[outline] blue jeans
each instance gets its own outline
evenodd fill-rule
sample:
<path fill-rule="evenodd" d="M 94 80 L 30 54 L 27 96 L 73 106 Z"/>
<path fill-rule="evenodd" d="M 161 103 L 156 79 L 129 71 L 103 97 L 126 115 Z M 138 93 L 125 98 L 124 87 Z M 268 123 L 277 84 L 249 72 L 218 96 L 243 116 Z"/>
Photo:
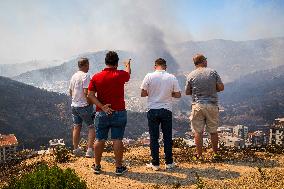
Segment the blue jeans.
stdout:
<path fill-rule="evenodd" d="M 160 164 L 159 159 L 159 142 L 158 144 L 159 136 L 159 127 L 161 124 L 161 127 L 163 135 L 164 146 L 165 160 L 166 164 L 171 164 L 173 163 L 172 150 L 172 112 L 166 109 L 150 109 L 147 114 L 149 131 L 150 137 L 150 147 L 151 151 L 152 161 L 151 161 L 153 165 L 158 165 Z"/>
<path fill-rule="evenodd" d="M 127 121 L 127 112 L 125 111 L 115 111 L 110 115 L 108 115 L 104 112 L 96 112 L 95 118 L 96 136 L 96 140 L 100 141 L 101 140 L 107 140 L 108 138 L 108 134 L 110 129 L 111 131 L 111 139 L 116 140 L 122 140 L 124 135 L 125 128 Z"/>

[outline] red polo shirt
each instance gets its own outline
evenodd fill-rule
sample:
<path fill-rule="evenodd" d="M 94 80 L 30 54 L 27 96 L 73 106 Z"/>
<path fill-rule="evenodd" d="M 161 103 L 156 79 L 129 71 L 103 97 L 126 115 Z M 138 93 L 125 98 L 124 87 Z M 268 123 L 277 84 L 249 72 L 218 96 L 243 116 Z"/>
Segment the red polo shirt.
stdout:
<path fill-rule="evenodd" d="M 124 91 L 124 86 L 125 82 L 128 82 L 130 78 L 130 74 L 127 72 L 122 70 L 118 70 L 114 68 L 105 68 L 105 69 L 98 73 L 94 75 L 90 81 L 89 85 L 88 90 L 97 92 L 97 97 L 99 101 L 103 104 L 111 104 L 111 108 L 116 111 L 120 111 L 125 110 Z M 96 111 L 102 111 L 100 108 L 96 107 Z"/>

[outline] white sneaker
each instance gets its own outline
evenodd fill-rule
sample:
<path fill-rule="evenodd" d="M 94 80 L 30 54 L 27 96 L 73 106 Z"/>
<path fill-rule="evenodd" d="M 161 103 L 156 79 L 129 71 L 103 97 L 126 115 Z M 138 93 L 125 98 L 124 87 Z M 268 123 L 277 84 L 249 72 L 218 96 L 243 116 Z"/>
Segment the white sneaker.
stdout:
<path fill-rule="evenodd" d="M 161 168 L 158 166 L 156 166 L 151 163 L 147 164 L 146 163 L 146 168 L 149 168 L 155 171 L 157 171 Z"/>
<path fill-rule="evenodd" d="M 86 158 L 93 158 L 94 156 L 94 151 L 92 150 L 87 150 L 86 154 L 85 155 Z"/>
<path fill-rule="evenodd" d="M 82 155 L 82 150 L 79 148 L 73 150 L 73 154 L 77 157 L 83 156 Z"/>
<path fill-rule="evenodd" d="M 173 169 L 177 166 L 176 165 L 174 162 L 171 164 L 166 164 L 166 169 L 169 170 Z"/>

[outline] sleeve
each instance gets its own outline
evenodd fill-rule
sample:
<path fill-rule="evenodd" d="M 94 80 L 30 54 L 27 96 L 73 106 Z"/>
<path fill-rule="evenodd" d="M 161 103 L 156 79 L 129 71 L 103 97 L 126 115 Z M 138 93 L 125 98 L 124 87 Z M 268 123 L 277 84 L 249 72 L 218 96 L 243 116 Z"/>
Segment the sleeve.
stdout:
<path fill-rule="evenodd" d="M 174 77 L 173 84 L 173 92 L 180 92 L 181 91 L 178 81 L 176 77 Z"/>
<path fill-rule="evenodd" d="M 123 70 L 121 70 L 121 74 L 123 82 L 128 82 L 130 78 L 130 74 L 127 72 Z"/>
<path fill-rule="evenodd" d="M 94 76 L 90 81 L 89 83 L 88 90 L 91 91 L 96 91 L 95 83 L 94 78 Z"/>
<path fill-rule="evenodd" d="M 219 84 L 223 84 L 223 83 L 220 76 L 217 72 L 218 71 L 214 71 L 214 74 L 216 78 L 216 83 Z"/>
<path fill-rule="evenodd" d="M 149 86 L 149 77 L 147 74 L 144 78 L 140 87 L 140 89 L 148 90 Z"/>
<path fill-rule="evenodd" d="M 192 86 L 191 87 L 191 82 L 192 78 L 190 74 L 187 78 L 187 79 L 185 87 L 185 91 L 187 91 L 191 90 Z"/>
<path fill-rule="evenodd" d="M 83 88 L 86 89 L 88 88 L 90 81 L 90 76 L 87 74 L 86 74 L 82 81 Z"/>

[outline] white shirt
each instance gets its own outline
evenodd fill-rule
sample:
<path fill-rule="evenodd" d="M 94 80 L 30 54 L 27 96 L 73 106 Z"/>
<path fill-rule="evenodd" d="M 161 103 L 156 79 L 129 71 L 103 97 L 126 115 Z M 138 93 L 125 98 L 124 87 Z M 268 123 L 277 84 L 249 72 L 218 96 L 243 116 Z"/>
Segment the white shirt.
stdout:
<path fill-rule="evenodd" d="M 88 103 L 84 93 L 83 89 L 87 89 L 90 81 L 90 76 L 86 73 L 82 71 L 77 71 L 72 77 L 70 81 L 69 90 L 73 91 L 72 92 L 72 101 L 71 106 L 76 107 L 83 107 L 88 105 Z"/>
<path fill-rule="evenodd" d="M 140 88 L 146 90 L 148 94 L 148 103 L 147 105 L 148 109 L 161 109 L 163 108 L 172 111 L 172 103 L 173 101 L 172 92 L 181 92 L 180 87 L 178 83 L 178 81 L 174 75 L 168 73 L 164 70 L 156 70 L 155 72 L 149 73 L 146 75 L 142 83 Z"/>

